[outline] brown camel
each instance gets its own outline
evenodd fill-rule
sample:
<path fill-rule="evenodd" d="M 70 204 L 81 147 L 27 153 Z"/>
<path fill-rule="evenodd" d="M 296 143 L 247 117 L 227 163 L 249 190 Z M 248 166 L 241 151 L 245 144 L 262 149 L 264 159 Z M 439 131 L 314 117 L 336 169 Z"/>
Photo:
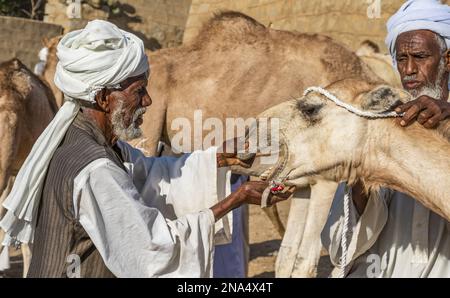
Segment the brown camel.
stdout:
<path fill-rule="evenodd" d="M 17 59 L 13 59 L 0 64 L 0 134 L 2 137 L 2 145 L 0 148 L 0 185 L 1 203 L 5 199 L 12 187 L 14 178 L 30 151 L 34 143 L 49 123 L 56 113 L 57 107 L 52 91 L 36 76 Z M 22 245 L 22 251 L 24 258 L 24 275 L 26 275 L 30 260 L 30 252 L 28 246 Z M 4 210 L 0 206 L 0 214 L 3 215 Z"/>
<path fill-rule="evenodd" d="M 391 55 L 385 54 L 380 53 L 379 47 L 374 43 L 368 40 L 367 40 L 362 43 L 360 48 L 355 52 L 370 68 L 374 73 L 392 86 L 402 88 L 400 76 L 396 69 L 393 65 Z"/>
<path fill-rule="evenodd" d="M 148 89 L 153 102 L 144 117 L 143 131 L 146 142 L 144 147 L 148 153 L 154 154 L 161 137 L 168 145 L 177 131 L 172 125 L 173 120 L 182 117 L 193 123 L 194 111 L 201 110 L 203 119 L 214 117 L 223 121 L 227 118 L 245 118 L 253 117 L 264 110 L 279 103 L 299 96 L 305 87 L 312 85 L 325 85 L 344 78 L 357 77 L 373 80 L 379 79 L 353 52 L 329 38 L 321 35 L 290 32 L 267 28 L 248 16 L 235 12 L 225 12 L 217 15 L 204 25 L 198 36 L 191 42 L 180 47 L 160 50 L 149 54 L 151 73 Z M 194 141 L 186 148 L 190 150 L 195 149 Z"/>

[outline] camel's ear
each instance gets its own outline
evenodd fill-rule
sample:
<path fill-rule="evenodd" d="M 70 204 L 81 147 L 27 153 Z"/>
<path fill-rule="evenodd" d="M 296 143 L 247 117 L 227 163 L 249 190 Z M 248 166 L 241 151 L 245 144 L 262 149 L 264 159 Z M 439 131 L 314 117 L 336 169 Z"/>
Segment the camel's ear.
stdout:
<path fill-rule="evenodd" d="M 372 55 L 370 54 L 380 53 L 380 50 L 378 45 L 374 42 L 370 40 L 365 40 L 360 44 L 360 48 L 356 51 L 356 54 L 359 56 Z"/>
<path fill-rule="evenodd" d="M 398 106 L 405 102 L 409 101 L 411 96 L 405 91 L 387 86 L 380 86 L 363 95 L 361 105 L 361 109 L 366 110 L 379 112 L 386 111 L 392 111 Z"/>

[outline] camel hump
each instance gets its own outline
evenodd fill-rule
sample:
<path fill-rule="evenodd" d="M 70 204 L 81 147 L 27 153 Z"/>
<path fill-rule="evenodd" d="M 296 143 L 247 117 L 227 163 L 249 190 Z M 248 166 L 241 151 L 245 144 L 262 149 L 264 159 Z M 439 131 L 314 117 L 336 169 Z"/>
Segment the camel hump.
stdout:
<path fill-rule="evenodd" d="M 380 52 L 380 48 L 375 42 L 368 39 L 366 39 L 359 45 L 359 49 L 357 50 L 356 51 L 356 55 L 361 56 L 370 56 L 374 54 L 379 54 Z"/>
<path fill-rule="evenodd" d="M 25 67 L 23 63 L 17 58 L 13 58 L 4 62 L 0 63 L 0 67 L 4 72 L 9 73 L 13 71 L 17 71 Z"/>
<path fill-rule="evenodd" d="M 215 14 L 213 18 L 210 19 L 209 24 L 216 25 L 220 24 L 221 25 L 230 25 L 240 27 L 246 27 L 251 26 L 265 28 L 263 25 L 251 17 L 247 15 L 240 12 L 234 11 L 222 11 Z"/>
<path fill-rule="evenodd" d="M 13 58 L 0 64 L 0 84 L 2 87 L 0 89 L 11 90 L 15 90 L 24 97 L 29 93 L 32 87 L 31 84 L 31 79 L 30 72 L 24 64 L 17 58 Z"/>
<path fill-rule="evenodd" d="M 265 26 L 249 16 L 239 12 L 233 11 L 221 11 L 223 12 L 216 13 L 210 20 L 205 23 L 194 41 L 193 39 L 194 44 L 202 44 L 203 42 L 234 43 L 241 42 L 246 43 L 251 41 L 253 37 L 259 33 L 265 32 L 266 28 Z"/>

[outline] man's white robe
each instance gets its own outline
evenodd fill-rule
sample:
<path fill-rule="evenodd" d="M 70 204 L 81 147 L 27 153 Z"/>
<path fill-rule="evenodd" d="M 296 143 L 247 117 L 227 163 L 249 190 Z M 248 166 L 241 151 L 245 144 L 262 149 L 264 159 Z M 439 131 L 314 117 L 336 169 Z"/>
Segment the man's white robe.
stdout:
<path fill-rule="evenodd" d="M 78 212 L 79 220 L 100 253 L 106 265 L 116 277 L 212 277 L 212 268 L 214 237 L 229 240 L 230 234 L 229 216 L 217 223 L 218 230 L 215 234 L 215 222 L 213 213 L 209 208 L 230 193 L 228 169 L 216 169 L 216 148 L 211 148 L 203 152 L 197 152 L 178 158 L 147 158 L 138 150 L 124 143 L 119 143 L 125 160 L 126 172 L 108 159 L 95 160 L 81 171 L 74 181 L 74 207 Z"/>
<path fill-rule="evenodd" d="M 434 213 L 412 198 L 402 193 L 382 188 L 379 195 L 371 195 L 364 212 L 359 216 L 351 199 L 350 224 L 348 242 L 348 253 L 347 260 L 351 262 L 348 277 L 450 277 L 450 223 L 446 220 Z M 336 266 L 340 266 L 342 229 L 344 220 L 343 202 L 344 192 L 344 184 L 341 184 L 337 190 L 327 222 L 322 233 L 322 243 L 329 252 L 332 263 Z M 338 270 L 334 270 L 333 276 L 337 276 Z"/>

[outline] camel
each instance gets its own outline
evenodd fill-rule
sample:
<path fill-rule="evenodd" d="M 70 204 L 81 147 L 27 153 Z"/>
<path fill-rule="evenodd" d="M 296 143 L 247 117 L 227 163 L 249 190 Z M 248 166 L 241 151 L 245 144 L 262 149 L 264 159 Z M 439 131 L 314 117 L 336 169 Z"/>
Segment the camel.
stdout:
<path fill-rule="evenodd" d="M 368 119 L 354 114 L 330 101 L 322 94 L 314 90 L 298 100 L 292 100 L 278 105 L 260 114 L 260 118 L 277 118 L 280 122 L 280 143 L 287 148 L 279 158 L 285 160 L 272 179 L 283 179 L 285 184 L 300 187 L 311 184 L 318 180 L 354 183 L 358 178 L 362 181 L 367 191 L 387 187 L 408 194 L 437 214 L 450 221 L 450 196 L 447 192 L 450 182 L 448 175 L 450 168 L 450 121 L 442 122 L 437 130 L 428 130 L 417 123 L 405 128 L 399 126 L 396 119 Z M 376 113 L 391 111 L 397 106 L 412 99 L 411 95 L 403 90 L 387 86 L 382 83 L 352 78 L 338 81 L 326 87 L 327 91 L 349 104 L 362 110 Z M 240 173 L 269 177 L 265 170 L 273 173 L 274 169 L 261 170 L 263 166 L 256 164 L 253 169 L 243 169 Z"/>
<path fill-rule="evenodd" d="M 51 88 L 53 93 L 58 107 L 61 107 L 64 101 L 63 93 L 59 90 L 54 82 L 54 78 L 56 70 L 56 66 L 58 61 L 56 54 L 57 49 L 57 45 L 63 36 L 57 36 L 49 39 L 45 37 L 42 42 L 44 46 L 47 50 L 47 56 L 45 60 L 45 66 L 43 71 L 43 75 L 39 77 Z"/>
<path fill-rule="evenodd" d="M 379 79 L 366 63 L 353 52 L 328 37 L 320 35 L 283 31 L 267 28 L 255 20 L 243 14 L 235 12 L 223 12 L 214 17 L 206 23 L 197 38 L 188 43 L 176 48 L 163 49 L 155 52 L 148 53 L 151 72 L 148 89 L 153 102 L 144 116 L 144 137 L 131 143 L 140 148 L 148 155 L 157 155 L 157 143 L 162 140 L 169 145 L 178 131 L 172 127 L 173 120 L 185 117 L 192 125 L 195 110 L 201 110 L 203 119 L 214 117 L 223 123 L 228 118 L 247 118 L 254 117 L 266 109 L 282 102 L 299 96 L 306 87 L 312 85 L 327 85 L 337 80 L 352 77 L 360 77 L 372 80 Z M 298 220 L 303 216 L 290 213 L 287 230 L 278 255 L 277 271 L 290 272 L 286 268 L 291 268 L 298 247 L 295 243 L 301 241 L 302 233 L 291 232 L 305 230 L 302 253 L 300 259 L 308 260 L 307 265 L 299 264 L 297 272 L 298 276 L 314 276 L 318 261 L 316 250 L 320 252 L 320 230 L 325 221 L 328 207 L 324 206 L 324 215 L 313 218 L 318 211 L 309 212 L 308 232 Z M 285 230 L 277 214 L 277 209 L 273 207 L 265 209 L 280 234 L 284 234 Z M 322 196 L 321 192 L 331 194 L 336 187 L 318 182 L 314 187 L 319 190 L 321 184 L 326 190 L 311 192 Z M 56 59 L 56 43 L 49 47 L 49 61 Z M 292 200 L 293 206 L 306 200 Z M 186 150 L 202 149 L 192 145 Z M 276 276 L 290 276 L 290 273 L 280 274 Z M 206 131 L 196 137 L 203 138 Z M 53 77 L 46 72 L 44 77 Z M 332 194 L 328 200 L 331 206 Z M 321 206 L 311 206 L 312 210 Z M 315 252 L 309 257 L 310 250 Z M 50 64 L 56 66 L 56 60 Z M 313 249 L 310 243 L 315 243 Z M 314 237 L 308 238 L 311 233 Z"/>
<path fill-rule="evenodd" d="M 172 120 L 182 117 L 193 123 L 195 110 L 201 110 L 203 119 L 215 117 L 223 121 L 226 118 L 247 118 L 255 116 L 266 109 L 279 103 L 299 96 L 305 87 L 312 85 L 325 86 L 332 82 L 349 77 L 361 77 L 374 80 L 378 78 L 361 59 L 350 50 L 326 36 L 277 30 L 266 27 L 246 15 L 236 12 L 224 12 L 215 16 L 205 24 L 197 37 L 188 43 L 176 48 L 163 49 L 149 54 L 151 70 L 148 91 L 154 102 L 144 117 L 143 129 L 146 140 L 145 149 L 151 154 L 155 154 L 158 143 L 162 138 L 168 145 L 177 132 L 177 128 L 172 128 Z M 192 132 L 193 143 L 204 135 L 194 136 Z M 187 149 L 200 149 L 191 144 Z"/>
<path fill-rule="evenodd" d="M 357 56 L 361 58 L 370 68 L 377 76 L 381 78 L 392 86 L 402 88 L 400 76 L 393 64 L 392 57 L 391 55 L 385 54 L 380 53 L 380 49 L 376 44 L 369 40 L 364 40 L 361 44 L 360 48 L 355 52 Z"/>
<path fill-rule="evenodd" d="M 34 143 L 55 115 L 57 111 L 57 106 L 52 91 L 36 76 L 17 59 L 13 59 L 0 64 L 0 133 L 2 137 L 2 145 L 0 148 L 0 191 L 1 203 L 6 197 L 12 188 L 14 182 L 14 178 L 30 151 Z M 30 248 L 26 245 L 22 245 L 22 251 L 24 262 L 24 275 L 25 277 L 29 267 L 31 255 Z M 3 215 L 4 209 L 0 206 L 0 215 Z M 3 239 L 3 234 L 0 238 Z"/>

